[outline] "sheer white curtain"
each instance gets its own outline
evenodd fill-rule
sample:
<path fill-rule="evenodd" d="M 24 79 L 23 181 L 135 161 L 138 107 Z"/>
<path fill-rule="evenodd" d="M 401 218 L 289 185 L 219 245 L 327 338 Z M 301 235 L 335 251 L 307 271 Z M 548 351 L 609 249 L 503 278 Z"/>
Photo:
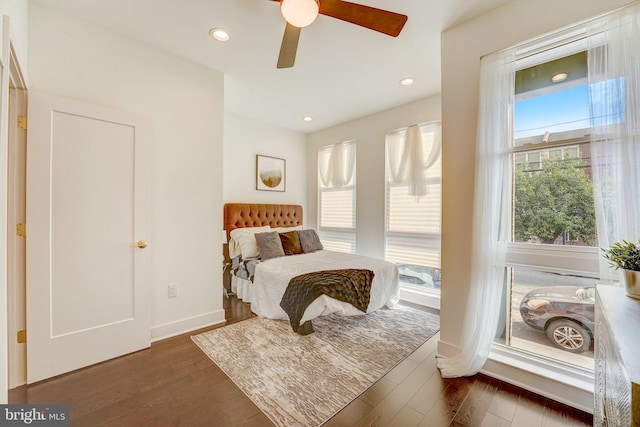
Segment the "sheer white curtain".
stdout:
<path fill-rule="evenodd" d="M 590 48 L 588 57 L 591 111 L 592 119 L 592 163 L 598 233 L 598 243 L 600 247 L 609 247 L 613 243 L 623 239 L 637 242 L 640 238 L 640 4 L 636 3 L 591 22 L 588 26 Z M 604 258 L 600 257 L 600 267 L 601 279 L 609 281 L 619 280 L 618 274 Z"/>
<path fill-rule="evenodd" d="M 422 126 L 414 125 L 408 127 L 406 131 L 390 134 L 387 138 L 387 150 L 390 174 L 393 182 L 397 184 L 407 184 L 409 188 L 409 195 L 419 197 L 429 194 L 427 179 L 427 171 L 437 160 L 440 152 L 441 136 L 440 123 Z M 425 157 L 424 142 L 422 137 L 423 131 L 429 131 L 434 133 L 433 144 L 429 153 Z"/>
<path fill-rule="evenodd" d="M 503 288 L 506 278 L 505 258 L 507 241 L 509 234 L 509 201 L 510 145 L 513 139 L 513 114 L 515 91 L 515 50 L 511 49 L 482 57 L 476 157 L 476 170 L 473 221 L 471 283 L 459 354 L 453 357 L 437 359 L 442 377 L 455 377 L 472 375 L 478 372 L 486 361 L 497 330 Z"/>
<path fill-rule="evenodd" d="M 323 186 L 327 188 L 340 188 L 349 185 L 352 181 L 355 168 L 355 151 L 356 147 L 354 141 L 348 141 L 335 144 L 327 148 L 320 151 L 318 160 L 320 180 Z"/>

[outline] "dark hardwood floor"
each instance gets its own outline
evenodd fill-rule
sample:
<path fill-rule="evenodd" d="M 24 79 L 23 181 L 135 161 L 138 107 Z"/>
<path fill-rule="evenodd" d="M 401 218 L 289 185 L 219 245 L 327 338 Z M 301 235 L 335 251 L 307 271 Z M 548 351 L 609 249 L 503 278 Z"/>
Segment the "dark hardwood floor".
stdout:
<path fill-rule="evenodd" d="M 24 403 L 41 404 L 66 403 L 70 405 L 71 426 L 271 426 L 271 422 L 190 339 L 191 333 L 154 343 L 151 348 L 38 383 L 9 390 L 9 403 Z M 592 416 L 483 375 L 456 379 L 441 379 L 435 363 L 436 335 L 324 425 L 329 427 L 346 426 L 447 426 L 528 427 L 581 426 L 592 425 Z M 224 301 L 228 324 L 244 320 L 252 316 L 249 305 L 231 297 Z"/>

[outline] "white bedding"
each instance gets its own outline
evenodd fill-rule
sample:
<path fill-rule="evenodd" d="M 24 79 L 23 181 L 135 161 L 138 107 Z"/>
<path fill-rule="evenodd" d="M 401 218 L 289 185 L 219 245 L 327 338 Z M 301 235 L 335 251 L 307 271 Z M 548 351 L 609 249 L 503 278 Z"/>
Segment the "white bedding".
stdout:
<path fill-rule="evenodd" d="M 235 276 L 232 272 L 231 277 L 231 290 L 237 297 L 245 302 L 250 303 L 251 301 L 251 289 L 253 285 L 249 280 Z"/>
<path fill-rule="evenodd" d="M 291 278 L 298 275 L 315 271 L 352 268 L 367 269 L 371 270 L 375 273 L 371 289 L 370 302 L 366 313 L 374 311 L 386 305 L 391 308 L 396 306 L 399 300 L 399 275 L 397 267 L 392 263 L 378 259 L 346 253 L 323 250 L 316 252 L 275 258 L 261 262 L 256 268 L 251 293 L 251 308 L 254 313 L 267 318 L 288 320 L 288 316 L 280 306 L 280 302 Z M 306 322 L 320 316 L 335 313 L 342 315 L 362 315 L 361 311 L 349 304 L 323 295 L 315 300 L 307 309 L 300 323 Z"/>

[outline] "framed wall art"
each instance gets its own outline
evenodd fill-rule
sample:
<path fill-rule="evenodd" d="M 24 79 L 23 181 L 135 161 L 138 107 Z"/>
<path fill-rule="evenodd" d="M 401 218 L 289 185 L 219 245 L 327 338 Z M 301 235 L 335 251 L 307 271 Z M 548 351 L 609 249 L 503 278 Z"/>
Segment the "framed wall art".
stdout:
<path fill-rule="evenodd" d="M 256 155 L 256 189 L 264 191 L 277 191 L 284 192 L 286 188 L 286 163 L 285 159 L 278 158 L 262 155 Z"/>

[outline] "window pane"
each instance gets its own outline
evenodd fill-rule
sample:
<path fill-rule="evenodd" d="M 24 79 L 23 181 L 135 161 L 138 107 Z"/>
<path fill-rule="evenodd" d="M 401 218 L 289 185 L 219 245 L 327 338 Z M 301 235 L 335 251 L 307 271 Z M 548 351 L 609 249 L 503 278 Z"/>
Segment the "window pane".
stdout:
<path fill-rule="evenodd" d="M 511 332 L 509 341 L 511 346 L 536 353 L 550 358 L 557 359 L 588 368 L 593 368 L 593 349 L 595 286 L 598 282 L 597 278 L 576 274 L 564 274 L 536 269 L 519 267 L 511 269 L 511 298 L 508 315 L 510 322 L 506 323 Z"/>
<path fill-rule="evenodd" d="M 515 105 L 515 130 L 516 146 L 520 145 L 518 141 L 523 144 L 527 142 L 527 137 L 538 137 L 538 143 L 546 132 L 555 133 L 577 129 L 585 129 L 590 127 L 589 92 L 587 84 L 564 90 L 559 90 L 539 96 L 535 96 L 517 101 Z"/>
<path fill-rule="evenodd" d="M 441 276 L 440 263 L 440 238 L 417 237 L 404 234 L 388 234 L 386 244 L 386 259 L 397 264 L 399 269 L 400 276 L 400 280 L 403 285 L 410 285 L 427 289 L 440 289 Z"/>
<path fill-rule="evenodd" d="M 404 263 L 435 268 L 440 268 L 440 239 L 417 238 L 399 235 L 389 235 L 387 238 L 387 251 L 386 258 L 390 261 L 400 264 Z"/>
<path fill-rule="evenodd" d="M 320 190 L 320 227 L 343 228 L 349 228 L 351 229 L 355 227 L 354 220 L 354 190 L 350 188 L 341 190 Z"/>
<path fill-rule="evenodd" d="M 553 48 L 543 52 L 545 62 L 517 72 L 516 79 L 520 79 L 520 92 L 516 91 L 514 122 L 515 140 L 511 142 L 512 181 L 509 191 L 512 198 L 511 213 L 512 241 L 517 243 L 509 245 L 507 256 L 515 265 L 507 269 L 498 342 L 547 358 L 555 359 L 589 369 L 593 368 L 593 329 L 594 287 L 598 280 L 592 273 L 564 270 L 571 268 L 590 271 L 590 266 L 580 262 L 586 256 L 598 263 L 595 211 L 591 173 L 590 137 L 592 124 L 590 98 L 586 72 L 587 52 L 547 61 L 555 52 Z M 555 78 L 562 73 L 566 74 L 564 80 Z M 569 244 L 588 248 L 570 248 Z"/>
<path fill-rule="evenodd" d="M 340 232 L 324 230 L 318 230 L 318 234 L 325 250 L 329 250 L 350 253 L 356 253 L 356 236 L 355 231 L 349 232 Z"/>
<path fill-rule="evenodd" d="M 418 199 L 414 196 L 408 194 L 408 186 L 390 186 L 388 190 L 388 232 L 431 233 L 440 233 L 441 200 L 441 186 L 439 182 L 429 184 L 429 194 Z"/>
<path fill-rule="evenodd" d="M 573 147 L 571 148 L 567 148 L 563 150 L 564 160 L 578 159 L 578 149 L 577 147 Z"/>
<path fill-rule="evenodd" d="M 535 243 L 590 246 L 597 246 L 595 212 L 588 145 L 583 150 L 576 146 L 565 148 L 565 152 L 575 156 L 579 153 L 584 158 L 560 160 L 543 160 L 536 169 L 528 168 L 518 165 L 514 159 L 513 241 Z"/>
<path fill-rule="evenodd" d="M 352 253 L 356 252 L 355 211 L 355 197 L 356 193 L 355 180 L 355 167 L 356 145 L 352 142 L 345 142 L 319 149 L 318 156 L 318 190 L 319 194 L 318 215 L 318 233 L 325 249 Z"/>
<path fill-rule="evenodd" d="M 386 135 L 387 155 L 386 233 L 385 258 L 399 266 L 401 285 L 423 290 L 430 289 L 439 290 L 441 277 L 440 270 L 441 197 L 441 157 L 439 153 L 440 131 L 440 123 L 420 126 L 422 145 L 419 151 L 406 140 L 406 130 L 391 133 Z M 430 160 L 434 160 L 423 172 L 428 194 L 419 197 L 410 194 L 409 163 L 427 165 Z M 418 162 L 410 157 L 416 155 L 420 156 Z"/>
<path fill-rule="evenodd" d="M 597 246 L 595 214 L 591 176 L 591 164 L 589 144 L 590 125 L 589 86 L 578 80 L 569 84 L 551 85 L 537 88 L 532 94 L 522 93 L 516 103 L 514 121 L 516 132 L 513 163 L 513 241 L 533 243 L 591 246 Z M 586 55 L 573 55 L 571 61 L 586 61 Z M 547 67 L 553 67 L 557 60 L 547 63 Z M 521 161 L 524 155 L 527 162 Z"/>

